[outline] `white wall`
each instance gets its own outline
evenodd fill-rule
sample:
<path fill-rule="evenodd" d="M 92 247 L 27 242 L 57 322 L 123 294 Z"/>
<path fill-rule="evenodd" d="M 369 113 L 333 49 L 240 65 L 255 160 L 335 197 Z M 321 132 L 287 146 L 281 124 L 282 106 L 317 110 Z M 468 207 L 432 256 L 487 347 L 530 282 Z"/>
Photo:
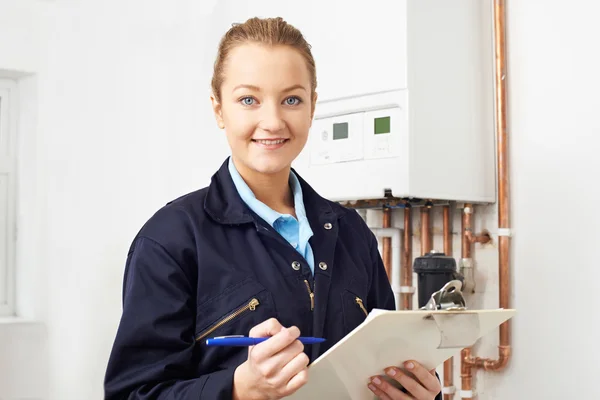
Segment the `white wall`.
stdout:
<path fill-rule="evenodd" d="M 166 6 L 155 2 L 114 1 L 94 2 L 3 0 L 0 6 L 0 67 L 4 76 L 20 77 L 24 114 L 21 142 L 25 157 L 20 162 L 23 181 L 20 206 L 19 259 L 20 276 L 19 315 L 27 317 L 25 322 L 3 321 L 0 327 L 2 371 L 10 370 L 10 374 L 0 374 L 0 399 L 44 398 L 59 400 L 101 398 L 104 371 L 121 308 L 121 285 L 125 256 L 131 239 L 151 213 L 176 196 L 207 184 L 210 176 L 227 155 L 224 138 L 213 122 L 208 101 L 210 72 L 218 33 L 210 17 L 213 3 L 189 1 Z"/>
<path fill-rule="evenodd" d="M 42 34 L 45 30 L 43 17 L 44 7 L 27 1 L 4 1 L 0 2 L 0 78 L 20 78 L 18 89 L 28 95 L 27 101 L 19 101 L 20 117 L 20 131 L 24 133 L 19 139 L 19 177 L 20 203 L 18 207 L 19 240 L 17 244 L 17 310 L 19 318 L 0 318 L 0 399 L 47 399 L 49 362 L 48 357 L 48 338 L 45 323 L 45 301 L 48 290 L 43 263 L 44 245 L 42 241 L 44 225 L 44 208 L 43 185 L 35 158 L 39 145 L 36 129 L 36 78 L 26 73 L 38 70 L 43 52 Z M 26 163 L 21 163 L 25 159 L 31 160 Z"/>
<path fill-rule="evenodd" d="M 172 3 L 121 1 L 76 2 L 68 1 L 0 0 L 0 68 L 36 73 L 22 83 L 31 118 L 23 142 L 32 145 L 23 168 L 28 184 L 22 189 L 26 200 L 19 213 L 25 222 L 17 256 L 28 272 L 20 276 L 21 295 L 19 303 L 25 317 L 45 323 L 0 324 L 0 372 L 10 369 L 11 374 L 0 373 L 0 398 L 89 399 L 101 399 L 104 370 L 120 312 L 121 281 L 126 251 L 132 236 L 153 211 L 172 198 L 203 185 L 227 153 L 224 139 L 213 123 L 208 100 L 208 87 L 216 41 L 231 21 L 221 17 L 230 3 L 187 1 Z M 595 290 L 600 273 L 595 264 L 599 219 L 593 208 L 600 196 L 594 186 L 600 165 L 596 152 L 600 126 L 597 119 L 600 62 L 594 51 L 600 28 L 594 19 L 600 7 L 587 1 L 565 3 L 554 0 L 508 3 L 509 64 L 509 100 L 514 248 L 513 258 L 514 306 L 520 311 L 513 324 L 514 357 L 504 373 L 480 373 L 475 385 L 482 399 L 591 398 L 598 394 L 595 368 L 600 351 L 596 345 L 598 313 L 578 311 L 596 304 Z M 497 296 L 496 248 L 492 245 L 475 248 L 479 285 L 474 304 L 495 308 Z M 495 207 L 478 208 L 477 227 L 495 231 Z M 496 356 L 495 334 L 483 340 L 477 355 Z M 433 244 L 441 249 L 439 235 Z M 455 255 L 461 250 L 456 240 Z M 456 214 L 455 231 L 460 225 Z"/>
<path fill-rule="evenodd" d="M 510 103 L 511 172 L 513 195 L 513 224 L 515 231 L 513 260 L 514 302 L 520 313 L 515 320 L 514 360 L 506 374 L 489 382 L 490 392 L 501 399 L 522 398 L 567 399 L 600 397 L 597 366 L 600 355 L 597 339 L 600 335 L 600 313 L 587 311 L 586 304 L 593 304 L 600 279 L 600 271 L 595 261 L 600 236 L 598 229 L 600 218 L 597 209 L 600 199 L 600 191 L 597 187 L 597 173 L 600 169 L 600 123 L 596 115 L 600 106 L 600 57 L 597 51 L 600 28 L 596 17 L 600 12 L 599 3 L 578 0 L 566 3 L 559 1 L 510 1 L 508 8 L 509 83 Z"/>

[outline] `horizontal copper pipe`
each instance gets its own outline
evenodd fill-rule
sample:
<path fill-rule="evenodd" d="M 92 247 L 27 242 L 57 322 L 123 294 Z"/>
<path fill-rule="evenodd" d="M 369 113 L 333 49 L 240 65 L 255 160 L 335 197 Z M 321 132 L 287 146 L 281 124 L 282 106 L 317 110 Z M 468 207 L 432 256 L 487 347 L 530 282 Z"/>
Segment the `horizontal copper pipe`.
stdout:
<path fill-rule="evenodd" d="M 477 357 L 473 359 L 469 357 L 466 362 L 470 367 L 479 368 L 489 371 L 497 371 L 501 370 L 506 367 L 510 358 L 511 352 L 511 346 L 505 346 L 499 345 L 499 356 L 497 359 L 493 359 L 483 358 Z"/>
<path fill-rule="evenodd" d="M 486 231 L 485 231 L 480 234 L 473 234 L 473 232 L 469 231 L 465 233 L 467 239 L 469 243 L 475 243 L 486 244 L 490 242 L 491 242 L 491 238 L 490 234 Z"/>

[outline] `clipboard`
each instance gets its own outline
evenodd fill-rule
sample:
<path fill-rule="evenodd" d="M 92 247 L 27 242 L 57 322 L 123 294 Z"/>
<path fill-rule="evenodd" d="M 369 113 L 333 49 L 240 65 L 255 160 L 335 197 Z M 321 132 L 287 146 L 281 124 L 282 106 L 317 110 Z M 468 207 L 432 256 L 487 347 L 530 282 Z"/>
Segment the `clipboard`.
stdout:
<path fill-rule="evenodd" d="M 312 399 L 371 400 L 376 397 L 367 387 L 368 380 L 372 375 L 383 374 L 383 368 L 394 365 L 399 366 L 404 361 L 415 360 L 430 370 L 436 368 L 449 358 L 458 355 L 463 348 L 472 346 L 481 338 L 515 315 L 516 309 L 467 310 L 461 291 L 462 283 L 457 280 L 448 283 L 439 291 L 434 293 L 427 305 L 418 310 L 406 310 L 396 311 L 376 309 L 371 311 L 365 321 L 313 362 L 308 369 L 309 378 L 308 383 L 286 399 L 300 400 Z"/>

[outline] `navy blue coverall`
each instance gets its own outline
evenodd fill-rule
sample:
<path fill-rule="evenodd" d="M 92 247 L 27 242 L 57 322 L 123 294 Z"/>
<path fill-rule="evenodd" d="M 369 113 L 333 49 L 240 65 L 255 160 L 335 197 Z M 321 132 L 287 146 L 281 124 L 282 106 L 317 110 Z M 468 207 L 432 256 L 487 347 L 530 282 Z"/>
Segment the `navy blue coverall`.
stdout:
<path fill-rule="evenodd" d="M 207 187 L 181 197 L 169 203 L 152 216 L 134 238 L 127 256 L 123 289 L 123 311 L 105 376 L 105 399 L 166 400 L 231 399 L 234 370 L 247 359 L 247 348 L 205 346 L 206 337 L 229 335 L 247 335 L 252 327 L 270 318 L 277 318 L 283 326 L 297 325 L 303 336 L 325 337 L 327 341 L 319 345 L 305 345 L 305 351 L 312 362 L 362 322 L 372 308 L 395 309 L 394 297 L 378 250 L 376 238 L 356 212 L 321 197 L 297 174 L 302 188 L 307 216 L 314 234 L 310 241 L 317 266 L 313 276 L 307 263 L 292 246 L 269 225 L 250 210 L 237 193 L 225 161 Z"/>

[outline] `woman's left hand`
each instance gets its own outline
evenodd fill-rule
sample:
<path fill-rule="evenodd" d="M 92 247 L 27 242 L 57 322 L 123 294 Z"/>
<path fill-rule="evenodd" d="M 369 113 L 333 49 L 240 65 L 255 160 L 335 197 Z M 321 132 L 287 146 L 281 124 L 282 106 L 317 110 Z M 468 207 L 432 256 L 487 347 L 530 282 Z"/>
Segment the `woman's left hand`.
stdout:
<path fill-rule="evenodd" d="M 435 374 L 435 369 L 428 371 L 425 367 L 414 361 L 408 361 L 403 366 L 415 376 L 413 378 L 397 367 L 389 367 L 384 370 L 388 377 L 398 382 L 409 393 L 404 393 L 389 383 L 381 376 L 375 376 L 371 378 L 368 386 L 370 390 L 382 400 L 434 400 L 441 390 L 441 385 Z"/>

